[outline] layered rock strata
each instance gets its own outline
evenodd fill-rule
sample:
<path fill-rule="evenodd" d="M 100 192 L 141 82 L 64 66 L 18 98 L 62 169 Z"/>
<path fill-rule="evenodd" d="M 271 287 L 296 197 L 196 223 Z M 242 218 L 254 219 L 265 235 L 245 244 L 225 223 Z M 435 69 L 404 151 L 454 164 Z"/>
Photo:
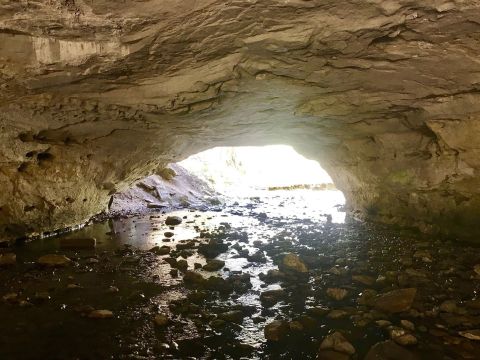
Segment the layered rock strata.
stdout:
<path fill-rule="evenodd" d="M 307 156 L 320 161 L 346 196 L 349 213 L 364 218 L 442 232 L 458 237 L 475 239 L 480 230 L 477 225 L 480 212 L 480 94 L 480 4 L 474 0 L 349 0 L 261 0 L 244 1 L 186 0 L 115 1 L 61 0 L 25 1 L 1 0 L 0 9 L 0 238 L 13 238 L 79 224 L 105 208 L 112 194 L 167 163 L 178 161 L 201 150 L 220 145 L 288 143 Z"/>

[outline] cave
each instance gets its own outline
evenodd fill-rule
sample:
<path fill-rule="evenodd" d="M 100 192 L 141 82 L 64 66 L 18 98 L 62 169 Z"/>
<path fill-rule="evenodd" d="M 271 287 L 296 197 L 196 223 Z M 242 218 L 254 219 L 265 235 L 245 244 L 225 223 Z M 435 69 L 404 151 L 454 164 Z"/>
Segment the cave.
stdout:
<path fill-rule="evenodd" d="M 475 257 L 480 235 L 480 123 L 479 78 L 480 5 L 475 0 L 372 0 L 368 1 L 298 0 L 227 1 L 203 0 L 90 1 L 84 0 L 15 1 L 0 1 L 0 225 L 0 312 L 9 326 L 25 319 L 12 333 L 1 329 L 0 356 L 7 359 L 62 358 L 257 358 L 382 359 L 397 358 L 480 358 L 478 279 L 480 267 Z M 227 206 L 216 214 L 208 210 L 151 208 L 149 214 L 108 214 L 116 195 L 130 191 L 147 177 L 164 174 L 170 165 L 211 148 L 229 146 L 262 146 L 287 144 L 305 157 L 319 162 L 345 197 L 346 224 L 252 216 L 260 229 L 285 227 L 265 244 L 241 227 L 226 224 L 235 210 Z M 208 280 L 192 262 L 168 258 L 201 255 L 214 265 L 230 260 L 221 256 L 243 256 L 253 265 L 230 271 L 221 268 Z M 120 232 L 141 238 L 143 232 L 190 234 L 151 251 L 115 235 Z M 105 303 L 117 310 L 99 309 L 98 290 L 103 296 L 131 297 L 137 306 L 150 306 L 148 314 L 128 312 L 127 301 Z M 155 313 L 159 314 L 143 323 L 154 341 L 140 340 L 141 326 L 132 325 L 134 345 L 125 338 L 129 322 Z M 169 313 L 160 294 L 169 286 L 178 286 L 177 278 L 187 285 L 180 293 L 188 299 L 169 297 Z M 27 350 L 21 344 L 36 337 L 34 329 L 25 327 L 29 319 L 40 321 L 36 331 L 44 334 Z M 250 338 L 240 338 L 242 323 L 262 330 Z M 118 324 L 120 343 L 113 343 L 108 321 Z M 87 345 L 108 344 L 95 350 L 79 345 L 77 336 L 84 336 Z M 182 325 L 191 330 L 192 337 L 175 337 Z M 257 300 L 254 307 L 240 302 L 248 294 Z M 65 344 L 57 349 L 48 344 L 49 337 Z M 97 325 L 93 336 L 88 336 L 92 321 Z M 105 275 L 114 271 L 118 284 Z M 81 285 L 103 284 L 101 289 Z M 225 223 L 214 220 L 225 215 Z"/>

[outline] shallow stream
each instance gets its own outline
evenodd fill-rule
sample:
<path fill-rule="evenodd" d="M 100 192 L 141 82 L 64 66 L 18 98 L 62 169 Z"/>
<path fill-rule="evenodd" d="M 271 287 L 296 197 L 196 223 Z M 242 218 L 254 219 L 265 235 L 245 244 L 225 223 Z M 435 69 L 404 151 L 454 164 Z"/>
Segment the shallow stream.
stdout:
<path fill-rule="evenodd" d="M 446 241 L 392 228 L 345 221 L 340 192 L 298 190 L 266 192 L 262 196 L 236 199 L 221 207 L 213 207 L 207 211 L 186 210 L 116 219 L 90 225 L 78 231 L 1 250 L 3 254 L 16 254 L 16 263 L 0 269 L 0 359 L 316 359 L 382 359 L 371 347 L 385 341 L 397 352 L 396 343 L 405 351 L 401 356 L 408 359 L 480 359 L 479 335 L 471 330 L 480 329 L 480 280 L 479 249 L 475 246 Z M 415 299 L 401 311 L 390 311 L 400 299 L 391 298 L 392 304 L 381 307 L 377 304 L 382 295 L 400 289 L 415 289 Z M 326 347 L 319 353 L 320 343 L 334 331 L 340 332 L 356 351 L 352 354 Z M 97 246 L 90 249 L 65 249 L 61 247 L 63 238 L 96 238 Z M 49 267 L 38 265 L 38 258 L 47 254 L 66 255 L 71 261 L 64 266 Z M 179 216 L 183 222 L 173 227 L 165 225 L 166 216 Z M 201 268 L 213 259 L 220 260 L 211 264 L 222 268 L 213 272 Z M 275 333 L 264 328 L 275 320 L 280 326 Z M 284 264 L 286 254 L 299 261 L 290 267 Z M 103 317 L 95 316 L 95 310 L 109 310 Z"/>

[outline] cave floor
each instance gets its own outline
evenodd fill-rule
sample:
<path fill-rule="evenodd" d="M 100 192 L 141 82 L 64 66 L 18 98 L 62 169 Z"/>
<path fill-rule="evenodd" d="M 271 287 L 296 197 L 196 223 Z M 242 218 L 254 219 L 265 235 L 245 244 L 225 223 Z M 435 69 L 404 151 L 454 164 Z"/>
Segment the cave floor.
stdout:
<path fill-rule="evenodd" d="M 434 239 L 405 230 L 382 226 L 343 221 L 344 215 L 332 199 L 321 201 L 319 193 L 272 192 L 268 198 L 252 198 L 204 211 L 186 210 L 115 219 L 90 225 L 78 231 L 1 250 L 0 287 L 0 359 L 316 359 L 433 359 L 480 359 L 480 310 L 480 298 L 474 300 L 480 289 L 479 247 Z M 97 247 L 90 249 L 64 249 L 65 239 L 93 238 L 97 238 Z M 40 266 L 38 258 L 47 254 L 66 255 L 71 261 L 63 266 Z M 168 215 L 182 218 L 181 224 L 171 227 L 164 224 Z M 166 238 L 165 232 L 172 232 L 174 237 Z M 344 335 L 328 336 L 336 331 Z"/>

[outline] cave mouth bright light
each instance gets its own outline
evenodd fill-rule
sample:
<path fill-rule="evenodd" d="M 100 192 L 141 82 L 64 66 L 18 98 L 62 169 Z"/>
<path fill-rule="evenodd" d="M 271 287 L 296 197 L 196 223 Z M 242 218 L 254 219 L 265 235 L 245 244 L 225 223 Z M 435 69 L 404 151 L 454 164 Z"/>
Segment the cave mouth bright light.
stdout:
<path fill-rule="evenodd" d="M 335 223 L 343 223 L 345 219 L 345 213 L 342 209 L 345 202 L 345 198 L 342 192 L 336 189 L 331 178 L 318 162 L 307 159 L 295 151 L 291 146 L 283 145 L 270 145 L 268 146 L 218 147 L 194 155 L 179 163 L 184 168 L 206 182 L 214 189 L 234 201 L 248 201 L 254 197 L 262 198 L 265 206 L 258 208 L 270 215 L 279 216 L 290 216 L 307 212 L 311 215 L 312 219 L 330 219 Z"/>
<path fill-rule="evenodd" d="M 333 189 L 333 180 L 317 161 L 307 159 L 295 151 L 291 146 L 283 145 L 264 146 L 220 147 L 213 148 L 189 157 L 179 164 L 197 176 L 205 180 L 219 191 L 235 188 L 239 190 L 263 190 L 274 188 L 284 188 L 304 185 L 313 187 L 324 184 Z"/>

